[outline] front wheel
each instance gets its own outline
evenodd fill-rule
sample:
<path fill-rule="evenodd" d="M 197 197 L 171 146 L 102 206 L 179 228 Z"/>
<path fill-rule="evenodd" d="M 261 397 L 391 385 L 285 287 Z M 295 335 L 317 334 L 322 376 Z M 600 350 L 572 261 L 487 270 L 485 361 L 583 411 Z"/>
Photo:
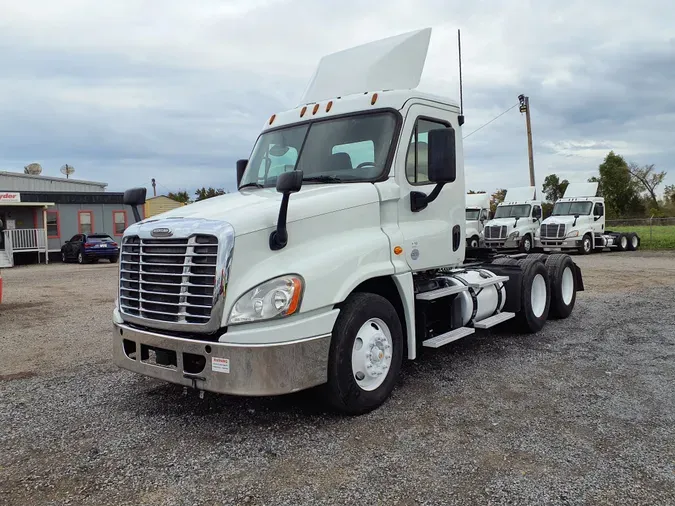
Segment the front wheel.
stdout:
<path fill-rule="evenodd" d="M 590 235 L 585 235 L 582 240 L 582 243 L 580 249 L 579 248 L 580 253 L 586 255 L 591 253 L 593 249 L 593 247 L 592 240 Z"/>
<path fill-rule="evenodd" d="M 478 248 L 479 246 L 479 238 L 476 236 L 472 236 L 468 241 L 468 247 L 474 249 Z"/>
<path fill-rule="evenodd" d="M 327 399 L 333 407 L 342 412 L 353 415 L 360 415 L 375 409 L 385 402 L 391 393 L 398 379 L 403 357 L 404 344 L 402 326 L 395 308 L 388 300 L 379 295 L 367 293 L 355 293 L 350 296 L 344 304 L 333 329 L 328 366 Z"/>
<path fill-rule="evenodd" d="M 61 258 L 63 263 L 66 263 L 67 261 L 67 257 L 65 252 L 63 250 L 61 253 Z"/>
<path fill-rule="evenodd" d="M 531 236 L 529 234 L 525 235 L 521 241 L 520 247 L 520 251 L 526 253 L 530 253 L 532 249 L 532 240 Z"/>

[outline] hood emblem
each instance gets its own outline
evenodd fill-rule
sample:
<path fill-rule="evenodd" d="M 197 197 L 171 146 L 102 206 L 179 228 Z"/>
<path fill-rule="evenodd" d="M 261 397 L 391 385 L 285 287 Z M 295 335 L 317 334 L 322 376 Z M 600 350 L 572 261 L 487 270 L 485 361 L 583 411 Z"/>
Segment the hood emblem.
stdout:
<path fill-rule="evenodd" d="M 164 227 L 160 228 L 156 228 L 151 231 L 151 235 L 154 237 L 169 237 L 173 235 L 172 231 L 168 228 Z"/>

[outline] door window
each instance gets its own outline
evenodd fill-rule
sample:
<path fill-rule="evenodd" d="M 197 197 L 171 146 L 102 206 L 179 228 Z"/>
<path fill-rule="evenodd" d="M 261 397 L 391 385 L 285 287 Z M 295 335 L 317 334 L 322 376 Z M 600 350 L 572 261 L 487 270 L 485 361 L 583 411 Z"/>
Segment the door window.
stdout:
<path fill-rule="evenodd" d="M 448 128 L 448 125 L 440 121 L 419 118 L 416 122 L 411 138 L 406 159 L 406 176 L 408 181 L 412 184 L 429 184 L 428 171 L 428 131 L 436 129 L 443 129 Z"/>

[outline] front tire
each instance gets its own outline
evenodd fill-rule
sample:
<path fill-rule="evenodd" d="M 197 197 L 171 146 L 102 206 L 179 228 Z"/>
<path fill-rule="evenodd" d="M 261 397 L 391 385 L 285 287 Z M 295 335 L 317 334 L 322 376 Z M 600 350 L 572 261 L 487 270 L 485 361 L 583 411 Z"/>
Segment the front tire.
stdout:
<path fill-rule="evenodd" d="M 62 251 L 61 254 L 62 263 L 67 263 L 67 257 L 64 251 Z"/>
<path fill-rule="evenodd" d="M 351 294 L 342 307 L 333 330 L 328 365 L 327 400 L 338 411 L 352 415 L 364 414 L 375 409 L 384 403 L 390 395 L 398 379 L 403 357 L 404 342 L 402 326 L 396 310 L 388 300 L 379 295 L 368 293 Z"/>
<path fill-rule="evenodd" d="M 586 255 L 590 254 L 593 250 L 593 244 L 591 236 L 589 234 L 585 234 L 582 240 L 582 244 L 579 250 L 580 254 Z"/>
<path fill-rule="evenodd" d="M 475 249 L 479 247 L 479 238 L 476 236 L 472 236 L 468 241 L 468 247 L 472 249 Z"/>
<path fill-rule="evenodd" d="M 520 251 L 526 253 L 530 253 L 532 249 L 532 239 L 531 235 L 527 234 L 526 234 L 521 241 L 520 247 Z"/>

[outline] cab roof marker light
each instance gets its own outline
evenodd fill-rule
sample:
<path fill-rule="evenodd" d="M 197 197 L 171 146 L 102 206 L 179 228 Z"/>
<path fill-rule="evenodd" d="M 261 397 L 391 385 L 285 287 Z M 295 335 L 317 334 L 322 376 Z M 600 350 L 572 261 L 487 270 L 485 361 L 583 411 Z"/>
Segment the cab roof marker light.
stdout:
<path fill-rule="evenodd" d="M 329 112 L 331 110 L 333 103 L 332 99 L 331 101 L 328 102 L 326 106 L 326 112 Z"/>
<path fill-rule="evenodd" d="M 269 125 L 273 125 L 272 124 L 276 118 L 276 114 L 274 114 L 270 117 L 269 121 Z"/>
<path fill-rule="evenodd" d="M 319 105 L 318 103 L 316 104 L 315 105 L 313 109 L 312 115 L 313 113 L 313 115 L 317 113 L 319 109 Z"/>
<path fill-rule="evenodd" d="M 371 105 L 374 105 L 376 102 L 378 98 L 378 94 L 376 93 L 375 92 L 372 96 L 371 101 Z"/>
<path fill-rule="evenodd" d="M 305 114 L 307 110 L 307 106 L 303 106 L 300 113 L 300 117 L 304 117 Z"/>

